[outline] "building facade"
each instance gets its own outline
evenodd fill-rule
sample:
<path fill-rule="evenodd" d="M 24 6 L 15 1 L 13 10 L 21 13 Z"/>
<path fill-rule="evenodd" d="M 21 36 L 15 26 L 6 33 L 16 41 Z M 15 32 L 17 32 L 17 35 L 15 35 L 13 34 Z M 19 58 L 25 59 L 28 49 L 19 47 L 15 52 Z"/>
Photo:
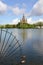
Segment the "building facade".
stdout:
<path fill-rule="evenodd" d="M 22 20 L 21 18 L 20 23 L 23 24 L 27 23 L 27 20 L 23 14 Z"/>

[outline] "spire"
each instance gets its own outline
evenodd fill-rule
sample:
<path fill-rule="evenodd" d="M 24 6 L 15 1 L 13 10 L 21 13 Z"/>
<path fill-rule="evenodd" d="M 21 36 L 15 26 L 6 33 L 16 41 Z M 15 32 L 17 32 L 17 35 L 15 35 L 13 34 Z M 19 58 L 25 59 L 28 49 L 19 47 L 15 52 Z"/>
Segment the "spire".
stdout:
<path fill-rule="evenodd" d="M 23 13 L 22 23 L 25 23 L 26 22 L 24 14 Z"/>
<path fill-rule="evenodd" d="M 22 20 L 25 20 L 25 17 L 23 13 L 23 17 Z"/>
<path fill-rule="evenodd" d="M 24 13 L 23 16 L 21 20 L 21 22 L 22 24 L 27 23 L 27 18 L 26 20 Z"/>

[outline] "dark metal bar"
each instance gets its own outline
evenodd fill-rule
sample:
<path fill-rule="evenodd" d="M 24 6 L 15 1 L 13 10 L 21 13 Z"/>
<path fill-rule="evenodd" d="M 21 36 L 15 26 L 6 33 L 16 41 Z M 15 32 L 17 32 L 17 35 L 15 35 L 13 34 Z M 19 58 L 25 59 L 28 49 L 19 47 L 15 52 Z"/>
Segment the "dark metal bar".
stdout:
<path fill-rule="evenodd" d="M 13 54 L 8 56 L 7 54 L 5 57 L 6 58 L 11 58 L 13 55 L 13 57 L 18 53 L 17 50 L 15 53 L 11 53 Z"/>
<path fill-rule="evenodd" d="M 19 52 L 16 50 L 20 47 L 19 51 L 20 49 L 20 57 L 22 54 L 21 55 L 22 52 L 21 45 L 19 45 L 10 55 L 9 57 L 13 57 L 11 56 L 15 57 L 13 56 L 15 55 Z M 14 52 L 14 53 L 13 54 L 13 52 Z"/>
<path fill-rule="evenodd" d="M 11 53 L 12 48 L 13 50 L 15 46 L 18 42 L 17 40 L 16 42 L 8 51 L 8 53 L 6 49 L 6 52 L 3 54 L 5 55 L 9 53 L 10 50 Z"/>
<path fill-rule="evenodd" d="M 20 44 L 17 48 L 12 51 L 13 52 L 8 55 L 4 55 L 6 56 L 2 59 L 6 58 L 10 58 L 9 59 L 13 56 L 14 57 L 18 52 L 20 49 L 20 55 L 18 56 L 22 56 L 21 52 L 22 53 L 21 45 Z M 18 50 L 16 49 L 21 48 Z"/>
<path fill-rule="evenodd" d="M 5 56 L 5 54 L 9 49 L 14 41 L 14 40 L 16 37 L 13 38 L 13 39 L 5 51 L 4 54 Z"/>
<path fill-rule="evenodd" d="M 19 55 L 20 56 L 16 56 L 17 53 L 15 53 L 15 54 L 11 56 L 7 56 L 2 59 L 5 60 L 3 59 L 8 60 L 7 63 L 9 61 L 10 62 L 14 62 L 12 61 L 9 60 L 15 60 L 14 63 L 16 60 L 16 58 L 20 58 L 19 59 L 22 57 Z"/>
<path fill-rule="evenodd" d="M 3 42 L 1 49 L 1 53 L 4 46 L 5 41 L 8 29 L 7 28 L 5 35 Z"/>
<path fill-rule="evenodd" d="M 14 52 L 20 47 L 20 45 L 12 51 L 8 54 L 7 53 L 7 58 L 9 55 L 9 57 L 13 55 L 13 51 Z M 14 53 L 14 54 L 15 54 L 16 53 Z"/>
<path fill-rule="evenodd" d="M 1 30 L 0 37 L 0 44 L 1 42 L 2 32 L 2 28 Z"/>
<path fill-rule="evenodd" d="M 15 59 L 20 57 L 22 53 L 21 44 L 19 44 L 19 41 L 15 38 L 17 37 L 13 37 L 13 38 L 9 44 L 7 43 L 11 40 L 10 39 L 11 36 L 13 34 L 8 32 L 8 31 L 2 30 L 1 28 L 0 39 L 0 43 L 2 40 L 1 41 L 2 33 L 4 31 L 5 31 L 5 33 L 2 45 L 1 49 L 2 55 L 0 63 L 1 62 L 3 62 L 4 65 L 6 65 L 7 62 L 8 64 L 9 65 L 11 63 L 13 63 L 13 60 L 12 62 L 10 61 L 11 59 L 15 60 L 16 61 L 18 59 Z M 7 35 L 7 33 L 8 33 L 10 34 L 7 40 L 6 39 Z M 13 42 L 15 41 L 16 41 L 14 45 Z M 6 40 L 6 44 L 5 41 L 5 39 Z M 16 45 L 17 43 L 17 47 Z M 17 56 L 17 54 L 18 54 L 18 55 Z M 12 58 L 12 57 L 13 57 L 14 58 Z"/>
<path fill-rule="evenodd" d="M 21 58 L 22 55 L 17 56 L 17 52 L 15 53 L 10 56 L 6 56 L 6 58 L 10 59 L 14 59 L 15 60 L 17 58 Z"/>
<path fill-rule="evenodd" d="M 11 32 L 9 37 L 4 47 L 3 52 L 5 50 L 7 45 L 8 45 L 8 42 L 12 34 L 12 32 Z"/>
<path fill-rule="evenodd" d="M 14 53 L 12 52 L 14 52 L 21 46 L 19 45 L 18 47 L 13 50 L 8 54 L 6 55 L 10 55 Z"/>
<path fill-rule="evenodd" d="M 16 52 L 14 53 L 12 52 L 11 54 L 6 56 L 3 58 L 2 57 L 3 60 L 9 58 L 7 59 L 11 59 L 12 56 L 14 58 L 16 56 L 16 58 L 22 57 L 21 56 L 20 54 L 19 57 L 17 56 L 16 55 L 18 53 L 17 50 L 20 46 L 20 45 L 14 50 L 12 50 Z M 21 51 L 20 50 L 20 52 L 21 52 Z"/>

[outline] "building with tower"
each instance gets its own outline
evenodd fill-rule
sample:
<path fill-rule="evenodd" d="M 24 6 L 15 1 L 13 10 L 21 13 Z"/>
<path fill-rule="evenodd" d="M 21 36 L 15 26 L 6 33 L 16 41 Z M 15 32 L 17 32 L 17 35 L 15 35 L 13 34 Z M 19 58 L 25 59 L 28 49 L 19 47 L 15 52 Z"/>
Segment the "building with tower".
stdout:
<path fill-rule="evenodd" d="M 23 24 L 27 23 L 27 20 L 23 14 L 22 20 L 21 18 L 20 23 Z"/>

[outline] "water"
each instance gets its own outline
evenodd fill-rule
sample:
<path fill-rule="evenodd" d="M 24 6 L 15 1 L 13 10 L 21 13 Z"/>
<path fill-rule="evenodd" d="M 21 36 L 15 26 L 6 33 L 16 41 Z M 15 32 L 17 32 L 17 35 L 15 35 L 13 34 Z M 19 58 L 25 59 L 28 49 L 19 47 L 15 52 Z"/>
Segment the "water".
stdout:
<path fill-rule="evenodd" d="M 43 65 L 43 29 L 8 29 L 8 31 L 12 32 L 15 37 L 16 35 L 16 37 L 19 41 L 23 43 L 23 53 L 26 57 L 26 65 Z"/>

